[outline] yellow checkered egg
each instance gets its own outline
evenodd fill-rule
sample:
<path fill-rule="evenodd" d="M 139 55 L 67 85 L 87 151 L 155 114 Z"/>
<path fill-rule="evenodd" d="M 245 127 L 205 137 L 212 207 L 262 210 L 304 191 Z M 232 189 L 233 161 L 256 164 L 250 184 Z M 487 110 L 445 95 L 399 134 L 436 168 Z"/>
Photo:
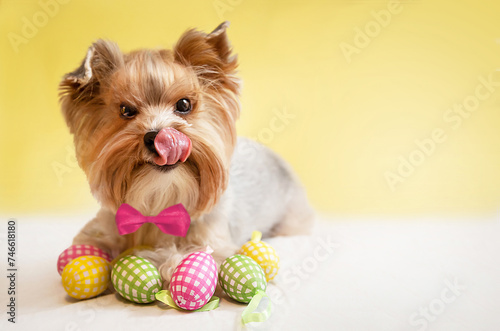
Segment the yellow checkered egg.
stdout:
<path fill-rule="evenodd" d="M 65 290 L 68 294 L 70 296 L 77 299 L 86 299 L 94 297 L 105 291 L 109 284 L 110 266 L 107 260 L 101 257 L 93 256 L 80 256 L 69 262 L 64 268 L 62 274 L 62 283 Z"/>
<path fill-rule="evenodd" d="M 277 275 L 279 267 L 279 258 L 276 252 L 273 247 L 266 243 L 260 240 L 261 236 L 261 232 L 255 231 L 252 235 L 252 240 L 244 244 L 241 248 L 238 254 L 245 255 L 251 258 L 257 262 L 262 268 L 266 276 L 266 280 L 269 281 L 273 279 Z"/>
<path fill-rule="evenodd" d="M 219 279 L 219 284 L 227 295 L 233 299 L 240 302 L 247 303 L 256 295 L 258 291 L 265 291 L 267 287 L 267 284 L 263 270 L 253 259 L 243 255 L 236 254 L 226 259 L 220 266 Z"/>
<path fill-rule="evenodd" d="M 149 260 L 135 256 L 129 255 L 118 260 L 113 267 L 111 274 L 112 283 L 115 289 L 121 296 L 130 301 L 138 303 L 149 303 L 155 301 L 155 294 L 161 290 L 162 284 L 160 275 L 157 269 Z"/>

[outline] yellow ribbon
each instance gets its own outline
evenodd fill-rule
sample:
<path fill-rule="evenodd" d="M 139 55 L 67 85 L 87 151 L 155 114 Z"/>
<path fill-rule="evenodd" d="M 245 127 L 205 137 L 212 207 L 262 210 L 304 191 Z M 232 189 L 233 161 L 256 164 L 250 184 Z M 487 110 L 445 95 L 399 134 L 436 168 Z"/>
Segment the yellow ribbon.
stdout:
<path fill-rule="evenodd" d="M 253 231 L 251 237 L 251 241 L 255 243 L 256 243 L 260 242 L 262 237 L 262 233 L 259 231 Z"/>
<path fill-rule="evenodd" d="M 251 322 L 262 322 L 266 321 L 269 317 L 271 313 L 272 304 L 270 299 L 264 291 L 260 290 L 254 295 L 249 304 L 245 309 L 242 314 L 242 321 L 244 325 Z M 264 297 L 268 298 L 268 302 L 267 306 L 265 310 L 261 312 L 254 312 L 259 306 L 261 301 Z"/>
<path fill-rule="evenodd" d="M 156 293 L 155 296 L 156 299 L 173 308 L 180 311 L 188 311 L 177 306 L 174 300 L 171 295 L 170 291 L 166 290 L 163 290 Z M 215 309 L 219 306 L 219 298 L 215 296 L 211 296 L 213 297 L 202 307 L 192 311 L 197 312 L 209 311 Z"/>

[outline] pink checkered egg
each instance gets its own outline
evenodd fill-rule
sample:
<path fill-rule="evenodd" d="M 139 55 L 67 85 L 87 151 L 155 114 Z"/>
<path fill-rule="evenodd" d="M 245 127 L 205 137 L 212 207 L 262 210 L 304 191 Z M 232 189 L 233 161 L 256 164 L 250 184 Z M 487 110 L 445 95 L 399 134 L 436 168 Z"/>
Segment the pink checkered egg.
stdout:
<path fill-rule="evenodd" d="M 109 262 L 111 261 L 110 256 L 105 252 L 98 248 L 94 246 L 88 245 L 72 245 L 66 249 L 59 255 L 57 263 L 57 269 L 59 274 L 61 275 L 66 265 L 73 260 L 81 256 L 95 256 L 100 257 L 104 259 Z"/>
<path fill-rule="evenodd" d="M 211 298 L 214 294 L 217 282 L 217 269 L 215 261 L 211 255 L 202 251 L 189 254 L 176 268 L 172 276 L 170 284 L 170 290 L 172 298 L 179 307 L 188 310 L 195 310 L 204 306 Z"/>

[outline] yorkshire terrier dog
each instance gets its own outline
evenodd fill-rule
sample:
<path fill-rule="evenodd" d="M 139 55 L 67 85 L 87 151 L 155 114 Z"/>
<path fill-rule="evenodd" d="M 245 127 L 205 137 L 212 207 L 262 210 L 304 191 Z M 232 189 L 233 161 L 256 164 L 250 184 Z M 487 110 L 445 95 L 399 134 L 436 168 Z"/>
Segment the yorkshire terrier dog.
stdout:
<path fill-rule="evenodd" d="M 88 179 L 91 191 L 102 207 L 95 218 L 88 223 L 74 239 L 73 244 L 93 245 L 115 257 L 127 249 L 138 247 L 133 254 L 148 259 L 157 267 L 164 282 L 163 287 L 168 288 L 170 276 L 184 255 L 211 246 L 215 260 L 219 263 L 236 252 L 255 230 L 261 231 L 264 236 L 307 234 L 310 229 L 314 218 L 305 193 L 288 165 L 273 152 L 255 142 L 236 137 L 235 122 L 240 112 L 240 82 L 236 75 L 237 59 L 233 54 L 226 33 L 228 23 L 224 22 L 209 34 L 194 30 L 186 31 L 172 50 L 138 50 L 123 54 L 114 42 L 99 40 L 90 47 L 80 67 L 64 77 L 60 85 L 62 110 L 67 124 L 74 138 L 77 159 Z M 162 232 L 153 224 L 147 223 L 134 233 L 121 236 L 117 230 L 114 216 L 122 203 L 127 203 L 145 215 L 154 216 L 167 207 L 182 203 L 191 217 L 191 225 L 186 237 L 176 237 Z"/>

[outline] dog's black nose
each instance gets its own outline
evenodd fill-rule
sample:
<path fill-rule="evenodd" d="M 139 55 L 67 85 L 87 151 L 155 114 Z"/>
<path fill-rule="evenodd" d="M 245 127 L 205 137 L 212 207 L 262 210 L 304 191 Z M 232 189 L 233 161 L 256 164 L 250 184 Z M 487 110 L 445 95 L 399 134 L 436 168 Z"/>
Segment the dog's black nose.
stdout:
<path fill-rule="evenodd" d="M 154 143 L 156 137 L 158 133 L 158 131 L 150 131 L 144 135 L 144 143 L 145 145 L 148 149 L 149 150 L 154 153 L 157 153 Z"/>

